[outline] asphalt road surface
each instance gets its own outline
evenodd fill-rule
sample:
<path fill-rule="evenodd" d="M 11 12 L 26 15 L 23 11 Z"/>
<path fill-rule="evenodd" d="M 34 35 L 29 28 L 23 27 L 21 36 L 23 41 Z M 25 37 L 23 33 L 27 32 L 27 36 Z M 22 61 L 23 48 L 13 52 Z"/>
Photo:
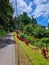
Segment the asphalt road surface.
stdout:
<path fill-rule="evenodd" d="M 15 46 L 13 38 L 13 34 L 12 33 L 8 33 L 6 36 L 1 39 L 0 40 L 0 65 L 15 65 Z"/>

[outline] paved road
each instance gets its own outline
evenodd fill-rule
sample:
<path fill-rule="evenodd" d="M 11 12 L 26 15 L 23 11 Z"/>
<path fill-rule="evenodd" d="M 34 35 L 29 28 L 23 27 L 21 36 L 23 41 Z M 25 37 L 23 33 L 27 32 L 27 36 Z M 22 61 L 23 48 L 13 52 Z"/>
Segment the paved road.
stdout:
<path fill-rule="evenodd" d="M 0 39 L 0 65 L 15 65 L 15 46 L 13 38 L 13 34 L 12 33 L 8 33 L 10 34 L 7 34 L 4 38 Z"/>

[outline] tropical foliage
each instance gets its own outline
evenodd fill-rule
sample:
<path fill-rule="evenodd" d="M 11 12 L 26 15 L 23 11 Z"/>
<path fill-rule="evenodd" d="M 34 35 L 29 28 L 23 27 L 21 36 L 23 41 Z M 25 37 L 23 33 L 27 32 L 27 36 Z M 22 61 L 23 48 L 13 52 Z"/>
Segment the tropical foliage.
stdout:
<path fill-rule="evenodd" d="M 16 29 L 20 30 L 19 31 L 19 36 L 29 41 L 31 44 L 36 46 L 40 48 L 42 47 L 46 47 L 47 48 L 46 44 L 44 44 L 48 42 L 47 41 L 45 42 L 46 41 L 42 42 L 42 39 L 45 38 L 45 41 L 47 37 L 49 40 L 48 36 L 49 38 L 49 29 L 46 29 L 46 26 L 43 26 L 38 24 L 36 19 L 34 18 L 32 17 L 34 16 L 30 17 L 28 16 L 26 12 L 22 12 L 24 13 L 16 17 L 15 18 L 15 22 L 17 26 Z"/>
<path fill-rule="evenodd" d="M 12 4 L 8 2 L 10 1 L 8 0 L 4 1 L 6 0 L 1 0 L 0 3 L 0 29 L 2 30 L 3 29 L 7 31 L 10 30 L 8 31 L 13 30 L 14 24 L 13 23 L 14 21 L 12 15 L 13 15 L 13 11 Z"/>

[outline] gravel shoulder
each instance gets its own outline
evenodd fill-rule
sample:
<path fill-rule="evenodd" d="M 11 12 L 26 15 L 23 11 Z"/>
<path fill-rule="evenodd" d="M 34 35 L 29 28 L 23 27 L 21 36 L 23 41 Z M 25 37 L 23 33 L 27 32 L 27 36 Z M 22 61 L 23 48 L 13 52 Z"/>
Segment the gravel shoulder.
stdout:
<path fill-rule="evenodd" d="M 16 59 L 17 57 L 16 63 L 17 65 L 17 59 L 18 61 L 18 65 L 32 65 L 25 53 L 20 44 L 18 44 L 18 41 L 15 46 L 16 48 Z"/>

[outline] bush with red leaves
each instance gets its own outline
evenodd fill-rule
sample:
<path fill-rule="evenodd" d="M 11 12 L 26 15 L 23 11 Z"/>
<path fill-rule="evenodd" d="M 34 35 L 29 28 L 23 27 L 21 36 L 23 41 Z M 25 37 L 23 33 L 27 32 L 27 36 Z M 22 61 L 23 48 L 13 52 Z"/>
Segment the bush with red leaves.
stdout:
<path fill-rule="evenodd" d="M 42 53 L 44 58 L 47 58 L 46 50 L 44 49 L 42 49 Z"/>
<path fill-rule="evenodd" d="M 27 40 L 25 40 L 26 45 L 29 45 L 29 41 Z"/>
<path fill-rule="evenodd" d="M 20 37 L 20 40 L 24 42 L 24 38 Z"/>
<path fill-rule="evenodd" d="M 26 45 L 29 45 L 29 41 L 23 38 L 18 36 L 18 32 L 16 32 L 17 34 L 17 38 L 22 41 L 26 43 Z"/>

